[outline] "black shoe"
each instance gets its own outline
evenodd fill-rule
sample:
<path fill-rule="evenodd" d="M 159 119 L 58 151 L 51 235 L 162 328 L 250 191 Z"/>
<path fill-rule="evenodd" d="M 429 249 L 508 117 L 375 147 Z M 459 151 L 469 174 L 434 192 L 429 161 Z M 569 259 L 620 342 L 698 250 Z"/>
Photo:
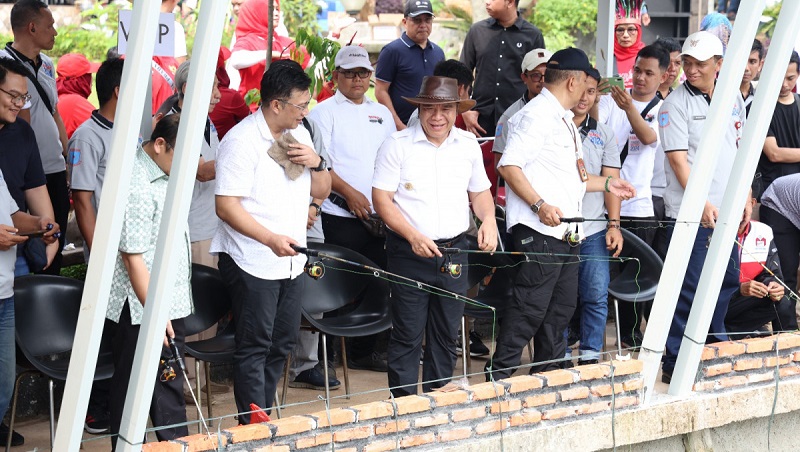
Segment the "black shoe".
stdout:
<path fill-rule="evenodd" d="M 87 433 L 94 434 L 100 434 L 108 432 L 110 429 L 110 423 L 107 415 L 103 414 L 87 414 L 84 425 L 84 429 Z"/>
<path fill-rule="evenodd" d="M 600 360 L 596 359 L 588 359 L 586 360 L 579 360 L 578 365 L 585 365 L 598 364 Z"/>
<path fill-rule="evenodd" d="M 352 359 L 348 359 L 348 366 L 350 369 L 361 370 L 368 370 L 378 372 L 388 372 L 388 367 L 386 359 L 377 352 L 373 352 L 372 354 L 361 358 Z"/>
<path fill-rule="evenodd" d="M 622 336 L 621 341 L 622 348 L 628 349 L 631 351 L 636 351 L 642 346 L 643 337 L 640 333 L 632 336 Z"/>
<path fill-rule="evenodd" d="M 319 372 L 315 367 L 304 371 L 297 375 L 293 381 L 288 383 L 288 386 L 294 388 L 303 388 L 319 390 L 325 390 L 325 379 L 323 374 Z M 335 389 L 339 388 L 341 384 L 338 379 L 329 377 L 329 389 Z"/>
<path fill-rule="evenodd" d="M 11 437 L 11 446 L 13 447 L 20 446 L 24 444 L 24 437 L 20 434 L 14 430 Z M 9 431 L 9 427 L 4 423 L 0 423 L 0 444 L 5 445 L 7 441 L 7 436 Z"/>
<path fill-rule="evenodd" d="M 471 357 L 477 357 L 484 356 L 488 355 L 490 351 L 482 341 L 482 336 L 474 330 L 469 332 L 468 336 L 469 340 L 469 348 Z M 459 339 L 456 345 L 457 353 L 462 353 L 462 341 Z"/>
<path fill-rule="evenodd" d="M 662 373 L 661 380 L 663 383 L 670 384 L 672 375 L 672 370 L 662 369 Z"/>

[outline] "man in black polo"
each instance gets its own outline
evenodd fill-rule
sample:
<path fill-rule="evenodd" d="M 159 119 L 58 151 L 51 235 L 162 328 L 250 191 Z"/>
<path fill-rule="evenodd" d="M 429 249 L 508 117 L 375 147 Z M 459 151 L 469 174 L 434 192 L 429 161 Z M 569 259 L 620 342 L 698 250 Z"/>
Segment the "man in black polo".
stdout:
<path fill-rule="evenodd" d="M 477 101 L 476 109 L 464 113 L 463 117 L 468 131 L 472 132 L 477 136 L 484 136 L 495 132 L 496 123 L 505 110 L 525 92 L 526 88 L 525 84 L 518 75 L 523 59 L 529 51 L 539 48 L 546 48 L 543 36 L 540 30 L 519 16 L 517 9 L 519 0 L 486 0 L 486 10 L 491 17 L 472 25 L 465 39 L 460 59 L 468 68 L 476 70 L 473 99 Z"/>

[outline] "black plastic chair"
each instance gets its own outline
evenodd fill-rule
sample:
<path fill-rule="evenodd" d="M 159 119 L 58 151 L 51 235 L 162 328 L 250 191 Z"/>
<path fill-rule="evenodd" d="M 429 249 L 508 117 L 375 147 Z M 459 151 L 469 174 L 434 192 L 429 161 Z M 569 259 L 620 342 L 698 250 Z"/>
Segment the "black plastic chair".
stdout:
<path fill-rule="evenodd" d="M 215 325 L 231 311 L 231 301 L 226 287 L 218 270 L 210 267 L 194 263 L 192 267 L 192 289 L 194 308 L 194 312 L 183 320 L 187 337 L 207 330 Z M 196 390 L 195 394 L 198 401 L 198 408 L 202 409 L 202 398 L 200 384 L 200 362 L 204 362 L 206 379 L 210 379 L 210 363 L 225 364 L 232 363 L 234 359 L 235 343 L 234 337 L 235 331 L 234 323 L 231 321 L 224 330 L 214 337 L 207 339 L 185 343 L 185 354 L 195 359 Z M 211 398 L 211 390 L 206 392 L 206 398 L 209 418 L 213 417 Z"/>
<path fill-rule="evenodd" d="M 316 281 L 304 273 L 304 292 L 302 298 L 302 311 L 306 327 L 322 333 L 326 399 L 330 397 L 326 335 L 333 335 L 341 338 L 368 336 L 387 330 L 392 326 L 389 308 L 389 285 L 387 281 L 366 270 L 334 260 L 309 257 L 311 263 L 320 259 L 325 267 L 325 275 Z M 357 252 L 341 247 L 329 244 L 312 244 L 310 249 L 329 255 L 377 268 L 376 264 Z M 353 311 L 333 317 L 323 318 L 313 318 L 317 315 L 332 311 L 354 302 L 363 293 L 367 294 Z M 349 399 L 350 388 L 346 352 L 344 346 L 342 359 L 346 394 Z"/>
<path fill-rule="evenodd" d="M 20 380 L 27 372 L 36 371 L 48 376 L 51 450 L 54 442 L 55 426 L 53 380 L 66 380 L 83 293 L 83 282 L 75 279 L 50 275 L 32 275 L 16 278 L 15 283 L 15 333 L 17 346 L 22 355 L 17 358 L 25 358 L 17 364 L 28 369 L 17 377 L 13 396 L 11 417 L 9 430 L 13 432 Z M 94 380 L 109 379 L 113 374 L 113 361 L 108 342 L 103 340 L 98 357 Z M 10 447 L 10 435 L 6 449 Z"/>
<path fill-rule="evenodd" d="M 663 261 L 653 249 L 637 236 L 624 228 L 621 230 L 624 241 L 620 257 L 638 259 L 638 263 L 634 261 L 622 262 L 621 267 L 621 272 L 609 283 L 608 292 L 614 298 L 615 321 L 618 349 L 618 353 L 621 354 L 621 334 L 618 319 L 618 301 L 635 302 L 645 302 L 653 300 L 657 289 L 663 267 Z"/>

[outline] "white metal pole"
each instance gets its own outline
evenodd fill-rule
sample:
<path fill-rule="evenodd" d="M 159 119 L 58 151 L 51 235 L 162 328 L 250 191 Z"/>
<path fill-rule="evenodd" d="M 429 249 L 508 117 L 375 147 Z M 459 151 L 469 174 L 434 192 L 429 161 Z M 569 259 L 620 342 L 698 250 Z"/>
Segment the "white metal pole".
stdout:
<path fill-rule="evenodd" d="M 726 53 L 705 124 L 705 133 L 700 140 L 672 236 L 671 245 L 694 243 L 702 213 L 713 180 L 708 175 L 713 173 L 721 150 L 718 144 L 718 131 L 726 127 L 736 96 L 740 95 L 738 90 L 746 62 L 761 14 L 765 5 L 765 0 L 751 0 L 741 4 L 737 22 L 728 45 Z M 670 246 L 667 255 L 650 317 L 660 321 L 648 323 L 639 357 L 644 363 L 643 374 L 645 389 L 644 403 L 649 403 L 655 382 L 664 348 L 691 253 L 692 246 Z M 676 368 L 673 374 L 673 380 L 681 369 Z M 700 304 L 706 301 L 695 298 Z M 715 303 L 715 298 L 708 303 Z"/>
<path fill-rule="evenodd" d="M 176 281 L 177 267 L 184 245 L 189 210 L 200 150 L 204 138 L 202 132 L 206 120 L 219 46 L 221 41 L 226 2 L 220 1 L 207 1 L 200 4 L 197 30 L 203 30 L 202 38 L 195 40 L 185 99 L 169 181 L 164 209 L 140 332 L 135 355 L 117 446 L 119 450 L 132 451 L 141 449 L 140 442 L 144 435 L 165 328 L 168 319 L 172 292 Z"/>
<path fill-rule="evenodd" d="M 673 395 L 684 396 L 691 391 L 716 303 L 717 297 L 737 231 L 743 208 L 774 110 L 779 91 L 784 77 L 800 23 L 800 1 L 784 2 L 776 27 L 767 59 L 734 163 L 704 266 L 698 285 L 695 299 L 703 302 L 694 304 L 689 316 L 669 391 Z M 747 33 L 738 35 L 742 52 L 749 51 L 758 21 L 747 19 Z M 728 76 L 738 85 L 740 78 L 736 73 L 727 72 Z M 759 15 L 754 13 L 753 18 L 757 19 Z"/>
<path fill-rule="evenodd" d="M 149 96 L 150 65 L 158 27 L 160 0 L 143 0 L 136 2 L 133 11 L 132 26 L 121 83 L 120 94 L 111 141 L 112 152 L 109 156 L 102 196 L 99 206 L 91 256 L 88 268 L 66 384 L 55 439 L 55 450 L 77 451 L 80 446 L 87 406 L 104 325 L 106 311 L 123 219 L 116 207 L 124 204 L 128 194 L 132 167 L 139 133 L 139 122 L 144 106 L 144 99 Z"/>
<path fill-rule="evenodd" d="M 613 0 L 598 0 L 598 6 L 596 40 L 596 67 L 603 77 L 608 77 L 613 75 L 613 65 L 614 57 L 613 53 L 614 45 L 614 27 L 615 9 Z"/>

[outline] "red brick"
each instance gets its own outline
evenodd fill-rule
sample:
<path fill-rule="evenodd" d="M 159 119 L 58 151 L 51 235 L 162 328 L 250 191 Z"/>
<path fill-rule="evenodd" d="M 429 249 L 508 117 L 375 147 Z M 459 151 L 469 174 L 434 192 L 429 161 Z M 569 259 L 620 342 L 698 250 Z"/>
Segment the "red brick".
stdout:
<path fill-rule="evenodd" d="M 793 333 L 781 333 L 778 337 L 778 350 L 782 350 L 790 348 L 800 347 L 800 335 Z"/>
<path fill-rule="evenodd" d="M 581 405 L 577 407 L 577 414 L 580 415 L 596 413 L 601 411 L 610 410 L 610 402 L 606 401 L 599 401 L 601 402 L 590 403 Z"/>
<path fill-rule="evenodd" d="M 612 360 L 610 363 L 613 368 L 613 375 L 616 377 L 638 373 L 642 372 L 643 364 L 640 360 L 632 359 L 630 360 Z"/>
<path fill-rule="evenodd" d="M 372 436 L 373 429 L 372 425 L 364 425 L 366 426 L 361 426 L 349 428 L 341 430 L 334 432 L 334 442 L 344 442 L 359 439 L 363 439 Z"/>
<path fill-rule="evenodd" d="M 797 367 L 794 366 L 790 367 L 785 367 L 779 368 L 779 372 L 780 378 L 782 378 L 794 376 L 800 374 L 800 367 Z"/>
<path fill-rule="evenodd" d="M 573 370 L 579 372 L 580 380 L 592 380 L 605 377 L 609 375 L 610 370 L 610 366 L 606 364 L 593 364 L 591 365 L 578 366 Z"/>
<path fill-rule="evenodd" d="M 178 443 L 163 441 L 165 442 L 161 442 L 147 443 L 143 444 L 141 450 L 145 452 L 184 452 L 183 445 Z"/>
<path fill-rule="evenodd" d="M 777 362 L 778 366 L 789 364 L 791 361 L 791 355 L 785 355 L 787 356 L 773 357 L 769 357 L 765 358 L 764 363 L 765 367 L 775 367 Z"/>
<path fill-rule="evenodd" d="M 381 401 L 377 402 L 374 402 L 352 406 L 351 408 L 357 412 L 357 421 L 361 421 L 391 416 L 394 412 L 392 405 L 386 402 Z"/>
<path fill-rule="evenodd" d="M 355 422 L 356 413 L 352 410 L 347 408 L 337 408 L 327 411 L 321 411 L 310 414 L 317 420 L 317 428 L 341 425 Z M 330 416 L 330 424 L 328 420 L 328 412 Z"/>
<path fill-rule="evenodd" d="M 703 373 L 705 377 L 711 377 L 723 374 L 732 372 L 733 368 L 733 363 L 722 363 L 708 366 L 703 369 Z"/>
<path fill-rule="evenodd" d="M 479 418 L 486 416 L 486 407 L 482 406 L 476 407 L 457 410 L 453 411 L 451 415 L 453 422 L 459 422 L 461 421 Z"/>
<path fill-rule="evenodd" d="M 431 410 L 431 400 L 427 398 L 416 395 L 410 395 L 408 396 L 401 397 L 394 399 L 397 409 L 397 414 L 401 415 Z"/>
<path fill-rule="evenodd" d="M 701 358 L 701 360 L 705 361 L 706 360 L 710 360 L 716 358 L 716 348 L 707 346 L 705 346 L 702 353 Z"/>
<path fill-rule="evenodd" d="M 599 385 L 591 387 L 591 394 L 597 397 L 601 397 L 610 396 L 612 393 L 612 388 L 610 384 L 603 385 Z M 613 392 L 616 394 L 623 392 L 623 384 L 619 383 L 615 383 Z"/>
<path fill-rule="evenodd" d="M 539 376 L 544 377 L 548 387 L 570 384 L 574 383 L 576 375 L 568 370 L 559 369 L 559 370 L 548 371 L 538 374 Z"/>
<path fill-rule="evenodd" d="M 464 427 L 450 430 L 446 430 L 439 433 L 438 438 L 438 442 L 443 443 L 445 442 L 461 440 L 469 438 L 472 434 L 472 429 L 469 427 Z"/>
<path fill-rule="evenodd" d="M 548 410 L 544 411 L 542 415 L 542 420 L 550 420 L 562 418 L 575 415 L 577 410 L 573 407 L 561 408 L 555 408 Z"/>
<path fill-rule="evenodd" d="M 524 404 L 525 407 L 533 407 L 552 404 L 556 402 L 556 393 L 547 393 L 545 394 L 540 394 L 528 397 L 525 399 Z"/>
<path fill-rule="evenodd" d="M 494 399 L 505 395 L 505 388 L 501 384 L 493 382 L 487 382 L 469 386 L 469 390 L 472 394 L 472 400 L 475 401 Z"/>
<path fill-rule="evenodd" d="M 635 379 L 629 380 L 623 383 L 623 387 L 624 391 L 634 391 L 639 390 L 643 388 L 643 379 L 641 378 L 637 378 Z"/>
<path fill-rule="evenodd" d="M 277 427 L 276 437 L 291 435 L 311 431 L 314 427 L 314 422 L 311 418 L 303 416 L 292 416 L 286 418 L 271 420 L 269 424 Z"/>
<path fill-rule="evenodd" d="M 227 437 L 221 434 L 218 438 L 216 433 L 212 433 L 210 436 L 206 434 L 197 434 L 181 438 L 180 440 L 186 443 L 188 452 L 212 451 L 217 450 L 220 443 L 223 447 L 227 445 Z"/>
<path fill-rule="evenodd" d="M 566 401 L 582 399 L 589 397 L 589 387 L 574 387 L 569 389 L 560 391 L 559 392 L 562 402 Z"/>
<path fill-rule="evenodd" d="M 762 338 L 753 338 L 741 340 L 741 341 L 746 347 L 746 354 L 770 351 L 774 350 L 775 338 L 771 337 L 764 337 Z"/>
<path fill-rule="evenodd" d="M 742 371 L 747 370 L 758 369 L 763 367 L 763 358 L 753 358 L 751 359 L 737 359 L 733 366 L 735 371 Z"/>
<path fill-rule="evenodd" d="M 512 377 L 501 381 L 509 386 L 508 392 L 512 394 L 530 390 L 542 388 L 544 383 L 541 378 L 529 375 L 519 375 L 521 376 Z"/>
<path fill-rule="evenodd" d="M 406 420 L 399 420 L 397 421 L 391 421 L 380 423 L 375 424 L 375 434 L 378 435 L 390 433 L 395 433 L 399 431 L 404 431 L 410 429 L 410 421 Z"/>
<path fill-rule="evenodd" d="M 401 439 L 400 444 L 400 448 L 409 448 L 431 443 L 435 441 L 435 436 L 433 432 L 420 435 L 405 437 Z"/>
<path fill-rule="evenodd" d="M 290 452 L 291 448 L 287 445 L 268 445 L 261 448 L 255 450 L 254 452 Z"/>
<path fill-rule="evenodd" d="M 716 348 L 718 357 L 737 356 L 745 353 L 746 348 L 745 344 L 738 342 L 719 342 L 710 346 Z"/>
<path fill-rule="evenodd" d="M 521 400 L 517 399 L 513 399 L 500 402 L 496 402 L 490 405 L 490 414 L 506 413 L 521 410 L 522 406 Z"/>
<path fill-rule="evenodd" d="M 716 389 L 717 383 L 716 381 L 702 381 L 696 382 L 693 386 L 693 391 L 698 392 L 707 392 Z"/>
<path fill-rule="evenodd" d="M 449 417 L 447 413 L 441 413 L 431 416 L 418 417 L 414 421 L 414 428 L 421 428 L 444 424 L 449 423 Z"/>
<path fill-rule="evenodd" d="M 373 441 L 363 447 L 363 452 L 386 452 L 396 450 L 398 447 L 398 442 L 395 440 L 383 440 L 379 441 Z"/>
<path fill-rule="evenodd" d="M 267 424 L 256 423 L 256 424 L 241 425 L 230 428 L 226 430 L 232 435 L 232 443 L 237 443 L 268 439 L 272 439 L 272 431 Z"/>
<path fill-rule="evenodd" d="M 303 449 L 322 445 L 329 444 L 333 441 L 333 437 L 332 433 L 328 432 L 327 433 L 323 433 L 298 439 L 295 444 L 296 449 Z"/>
<path fill-rule="evenodd" d="M 480 435 L 498 432 L 507 428 L 507 421 L 504 419 L 496 419 L 483 422 L 475 426 L 475 430 L 478 435 Z"/>
<path fill-rule="evenodd" d="M 774 381 L 775 377 L 775 373 L 773 368 L 773 370 L 767 372 L 759 373 L 753 373 L 746 375 L 748 383 L 757 383 L 767 381 Z"/>
<path fill-rule="evenodd" d="M 436 407 L 441 407 L 468 402 L 468 393 L 463 390 L 456 390 L 458 391 L 442 392 L 435 391 L 424 394 L 424 396 L 432 399 Z"/>
<path fill-rule="evenodd" d="M 512 427 L 523 425 L 529 425 L 539 423 L 542 419 L 542 413 L 536 410 L 525 410 L 524 412 L 512 414 L 509 419 L 510 425 Z"/>
<path fill-rule="evenodd" d="M 635 396 L 628 396 L 624 397 L 619 397 L 615 398 L 614 403 L 614 408 L 617 409 L 640 404 L 639 403 L 639 397 Z"/>
<path fill-rule="evenodd" d="M 799 361 L 800 361 L 800 352 L 795 352 L 792 357 L 792 360 L 796 362 Z"/>
<path fill-rule="evenodd" d="M 747 378 L 744 376 L 738 375 L 740 376 L 732 376 L 723 378 L 718 380 L 720 387 L 724 388 L 728 388 L 733 387 L 747 385 Z"/>

